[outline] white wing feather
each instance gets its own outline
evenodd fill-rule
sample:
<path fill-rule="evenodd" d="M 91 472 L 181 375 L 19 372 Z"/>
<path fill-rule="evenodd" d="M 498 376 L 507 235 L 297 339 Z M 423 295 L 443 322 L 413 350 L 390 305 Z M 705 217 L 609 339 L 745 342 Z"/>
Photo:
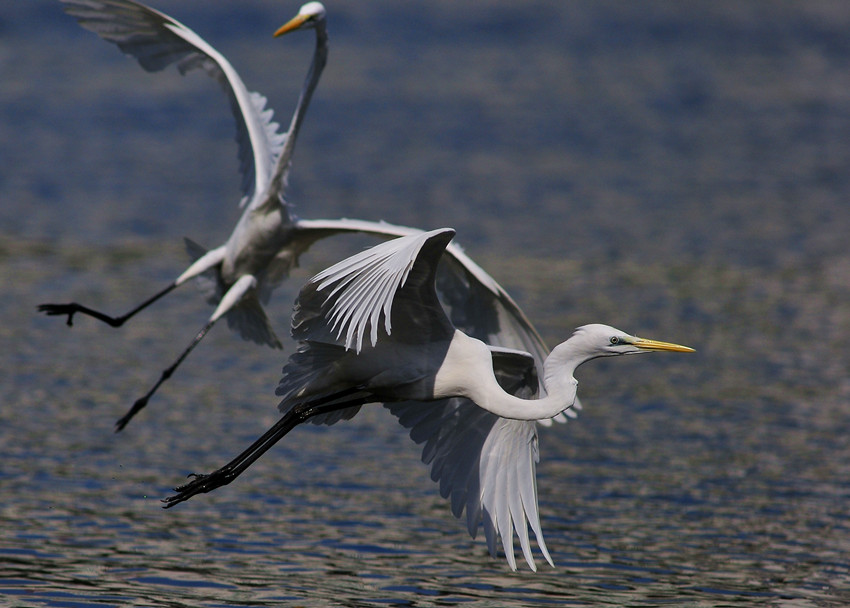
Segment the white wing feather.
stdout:
<path fill-rule="evenodd" d="M 353 349 L 359 353 L 362 349 L 363 340 L 368 330 L 373 347 L 377 342 L 380 318 L 384 316 L 384 327 L 387 334 L 392 334 L 391 315 L 394 296 L 404 284 L 424 244 L 433 237 L 455 231 L 448 229 L 441 229 L 436 231 L 418 233 L 392 240 L 367 249 L 332 266 L 313 277 L 309 282 L 317 284 L 317 291 L 327 291 L 325 298 L 327 302 L 332 302 L 328 321 L 338 340 L 345 336 L 344 342 L 346 349 Z"/>
<path fill-rule="evenodd" d="M 516 569 L 512 538 L 516 531 L 524 558 L 532 569 L 536 569 L 527 528 L 532 528 L 544 559 L 553 564 L 542 534 L 538 511 L 535 464 L 539 461 L 536 426 L 533 422 L 502 419 L 478 407 L 468 400 L 457 398 L 431 403 L 408 402 L 385 405 L 409 431 L 412 441 L 423 445 L 421 458 L 426 465 L 430 465 L 432 480 L 439 483 L 441 497 L 450 499 L 452 513 L 460 519 L 465 509 L 468 533 L 475 538 L 482 523 L 490 554 L 496 556 L 497 538 L 501 537 L 503 550 L 511 568 Z"/>
<path fill-rule="evenodd" d="M 535 466 L 539 458 L 535 423 L 502 419 L 480 408 L 468 400 L 458 398 L 429 403 L 413 402 L 384 404 L 407 429 L 415 442 L 423 444 L 422 461 L 431 466 L 431 478 L 440 484 L 440 495 L 450 500 L 453 514 L 459 518 L 466 511 L 467 527 L 473 538 L 482 524 L 489 551 L 495 555 L 499 537 L 510 568 L 517 568 L 512 539 L 516 533 L 523 556 L 532 569 L 536 569 L 528 530 L 530 526 L 546 562 L 553 563 L 542 535 L 538 510 Z M 383 315 L 385 332 L 392 333 L 390 322 L 393 296 L 404 284 L 424 244 L 446 230 L 426 232 L 412 230 L 405 236 L 370 248 L 338 263 L 315 276 L 310 283 L 322 303 L 325 324 L 330 325 L 337 341 L 348 349 L 360 350 L 365 336 L 369 334 L 374 346 Z M 537 373 L 530 373 L 539 357 L 510 347 L 492 348 L 496 374 L 505 389 L 525 397 L 532 397 L 539 389 Z M 321 339 L 322 328 L 304 329 L 294 319 L 294 335 L 301 339 Z M 448 270 L 454 272 L 464 265 L 464 255 Z M 308 296 L 303 300 L 306 306 L 315 306 L 313 298 Z M 321 221 L 323 230 L 331 229 L 331 225 Z M 498 285 L 490 278 L 484 285 Z M 445 258 L 454 255 L 447 247 Z"/>
<path fill-rule="evenodd" d="M 542 370 L 544 361 L 549 351 L 544 341 L 520 308 L 496 280 L 465 254 L 463 247 L 452 241 L 447 247 L 438 270 L 437 291 L 441 301 L 448 307 L 448 315 L 453 325 L 467 334 L 491 345 L 512 348 L 530 353 L 534 357 L 538 370 Z M 296 229 L 303 232 L 304 238 L 314 240 L 342 232 L 358 232 L 375 236 L 390 238 L 424 234 L 422 230 L 383 222 L 374 222 L 345 218 L 337 220 L 312 220 L 298 219 Z M 554 422 L 565 422 L 567 417 L 575 417 L 574 407 L 551 419 L 537 421 L 543 426 L 549 426 Z M 336 266 L 342 268 L 343 261 Z"/>
<path fill-rule="evenodd" d="M 287 136 L 278 132 L 279 126 L 273 119 L 273 111 L 266 108 L 266 98 L 257 93 L 249 92 L 229 61 L 191 29 L 165 14 L 130 0 L 62 0 L 67 13 L 75 17 L 82 26 L 119 47 L 123 52 L 136 58 L 145 71 L 159 71 L 175 63 L 182 74 L 199 67 L 218 81 L 228 97 L 236 123 L 243 196 L 240 206 L 244 206 L 248 201 L 258 201 L 269 183 L 276 160 Z"/>
<path fill-rule="evenodd" d="M 517 568 L 511 541 L 516 530 L 523 555 L 531 568 L 535 569 L 527 528 L 531 527 L 546 561 L 552 563 L 541 532 L 537 504 L 535 465 L 539 458 L 535 423 L 500 419 L 463 399 L 442 402 L 387 405 L 418 443 L 425 443 L 421 459 L 431 466 L 431 477 L 440 483 L 441 495 L 451 500 L 452 512 L 459 518 L 466 509 L 468 529 L 473 538 L 482 522 L 490 551 L 495 554 L 496 538 L 500 537 L 510 567 Z M 162 13 L 128 0 L 63 0 L 67 12 L 78 19 L 79 23 L 136 58 L 145 70 L 157 71 L 175 63 L 182 74 L 199 67 L 218 80 L 229 98 L 236 125 L 244 197 L 241 203 L 261 201 L 287 136 L 280 133 L 262 94 L 248 92 L 237 72 L 225 58 L 188 27 Z M 391 333 L 392 296 L 405 281 L 421 247 L 430 234 L 392 225 L 342 220 L 338 223 L 314 221 L 315 230 L 347 230 L 392 236 L 414 235 L 375 247 L 317 274 L 320 290 L 332 287 L 331 296 L 343 290 L 348 294 L 334 302 L 332 320 L 338 338 L 345 334 L 345 346 L 360 351 L 368 328 L 373 346 L 377 340 L 381 314 L 384 318 L 386 332 Z M 447 248 L 451 281 L 441 283 L 441 295 L 453 311 L 462 311 L 464 318 L 451 317 L 457 326 L 488 343 L 529 351 L 541 365 L 549 349 L 507 293 L 454 243 Z M 488 304 L 496 303 L 497 328 L 476 331 L 467 324 L 485 317 L 465 309 L 469 302 L 480 302 L 483 293 Z M 309 230 L 309 221 L 301 221 L 299 226 Z M 341 417 L 332 417 L 325 422 L 334 423 Z"/>

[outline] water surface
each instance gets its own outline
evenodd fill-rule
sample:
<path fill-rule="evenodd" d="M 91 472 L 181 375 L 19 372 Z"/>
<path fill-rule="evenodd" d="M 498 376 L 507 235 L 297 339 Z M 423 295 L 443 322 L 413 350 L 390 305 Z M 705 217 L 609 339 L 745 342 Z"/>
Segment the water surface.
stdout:
<path fill-rule="evenodd" d="M 576 422 L 541 431 L 538 476 L 543 530 L 557 567 L 513 573 L 454 520 L 404 431 L 377 406 L 334 428 L 305 427 L 292 434 L 231 486 L 165 511 L 158 502 L 190 472 L 211 470 L 225 462 L 276 420 L 274 389 L 285 355 L 242 342 L 224 326 L 216 328 L 125 433 L 113 434 L 113 423 L 202 325 L 210 311 L 192 286 L 179 290 L 119 331 L 79 318 L 73 328 L 34 313 L 38 302 L 76 300 L 119 313 L 161 288 L 184 268 L 183 235 L 212 246 L 224 240 L 236 219 L 239 183 L 229 110 L 214 83 L 201 75 L 149 74 L 62 14 L 57 2 L 26 2 L 5 8 L 0 23 L 0 158 L 0 314 L 0 457 L 0 603 L 17 606 L 534 605 L 842 606 L 850 600 L 848 337 L 850 333 L 850 225 L 849 9 L 837 3 L 535 3 L 519 5 L 494 0 L 469 9 L 438 1 L 414 8 L 380 1 L 330 7 L 332 55 L 296 151 L 290 198 L 303 216 L 381 219 L 428 228 L 451 225 L 470 254 L 507 287 L 552 345 L 581 323 L 603 321 L 648 336 L 694 345 L 698 353 L 594 362 L 579 369 L 584 410 Z M 282 120 L 289 118 L 312 46 L 309 34 L 274 40 L 269 34 L 298 8 L 272 0 L 242 3 L 165 1 L 156 5 L 196 29 L 230 58 L 250 87 L 267 94 Z M 282 336 L 297 287 L 312 273 L 365 243 L 359 241 L 318 245 L 274 297 L 268 313 Z"/>

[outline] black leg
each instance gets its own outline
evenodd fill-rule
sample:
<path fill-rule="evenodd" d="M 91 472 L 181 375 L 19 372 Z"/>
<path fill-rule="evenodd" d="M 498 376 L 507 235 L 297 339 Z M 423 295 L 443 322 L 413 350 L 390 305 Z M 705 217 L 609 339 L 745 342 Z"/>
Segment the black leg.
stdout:
<path fill-rule="evenodd" d="M 178 286 L 174 282 L 167 287 L 122 316 L 117 317 L 113 317 L 86 307 L 77 303 L 59 304 L 52 304 L 50 303 L 38 305 L 37 310 L 51 316 L 56 316 L 67 315 L 67 325 L 73 326 L 73 317 L 75 313 L 85 314 L 101 321 L 113 327 L 120 327 L 125 322 L 139 312 L 156 301 L 169 293 Z"/>
<path fill-rule="evenodd" d="M 177 494 L 163 499 L 166 508 L 173 507 L 197 494 L 210 492 L 233 481 L 254 462 L 295 427 L 314 416 L 364 404 L 374 400 L 367 397 L 360 397 L 340 402 L 339 399 L 352 394 L 361 392 L 361 390 L 353 388 L 316 402 L 299 405 L 290 410 L 264 434 L 249 447 L 226 465 L 209 474 L 191 474 L 192 481 L 174 489 Z"/>
<path fill-rule="evenodd" d="M 143 396 L 137 400 L 126 414 L 116 422 L 116 432 L 121 431 L 138 412 L 146 406 L 149 400 L 162 384 L 169 379 L 176 369 L 203 338 L 213 326 L 216 321 L 209 321 L 198 333 L 189 345 L 177 359 L 176 361 L 162 372 L 160 377 L 151 389 Z"/>

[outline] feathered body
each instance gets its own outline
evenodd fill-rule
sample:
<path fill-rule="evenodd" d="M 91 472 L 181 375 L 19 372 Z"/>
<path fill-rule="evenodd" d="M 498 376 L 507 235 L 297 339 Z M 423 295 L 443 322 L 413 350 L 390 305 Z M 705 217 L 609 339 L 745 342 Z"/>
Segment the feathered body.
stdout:
<path fill-rule="evenodd" d="M 538 419 L 552 418 L 576 403 L 575 368 L 592 358 L 661 350 L 688 352 L 688 347 L 638 338 L 606 325 L 589 325 L 579 328 L 571 338 L 558 346 L 543 364 L 545 392 L 538 395 L 539 382 L 535 356 L 525 352 L 487 345 L 455 328 L 437 298 L 436 269 L 455 232 L 449 228 L 402 237 L 365 250 L 322 271 L 301 289 L 293 314 L 292 335 L 300 341 L 298 351 L 287 360 L 277 391 L 283 416 L 268 432 L 224 467 L 208 475 L 199 475 L 166 500 L 168 507 L 231 482 L 281 438 L 303 421 L 330 424 L 353 417 L 365 403 L 381 402 L 409 429 L 412 440 L 424 444 L 422 460 L 431 466 L 431 478 L 440 483 L 440 493 L 451 500 L 452 512 L 459 518 L 465 510 L 468 529 L 473 538 L 482 524 L 489 549 L 494 554 L 499 536 L 510 567 L 516 569 L 512 538 L 515 532 L 528 565 L 535 570 L 528 529 L 534 531 L 540 551 L 551 565 L 539 522 L 535 469 L 539 456 L 535 425 Z"/>
<path fill-rule="evenodd" d="M 385 239 L 420 232 L 414 229 L 385 223 L 347 219 L 327 220 L 306 220 L 295 216 L 284 198 L 296 140 L 314 91 L 327 61 L 328 43 L 325 8 L 320 2 L 308 2 L 275 35 L 302 29 L 314 29 L 316 40 L 314 52 L 288 131 L 281 133 L 264 96 L 249 91 L 229 61 L 191 29 L 165 14 L 132 0 L 62 0 L 68 13 L 77 18 L 78 22 L 136 59 L 145 70 L 158 71 L 174 64 L 182 74 L 199 68 L 215 79 L 226 94 L 235 120 L 243 195 L 240 205 L 243 211 L 227 242 L 209 251 L 187 239 L 187 247 L 194 261 L 173 283 L 123 316 L 113 317 L 76 303 L 39 305 L 41 311 L 51 315 L 67 315 L 69 325 L 75 313 L 87 314 L 116 327 L 178 286 L 196 278 L 202 285 L 208 302 L 216 307 L 200 332 L 174 363 L 163 372 L 157 384 L 117 423 L 120 430 L 139 410 L 221 317 L 245 339 L 280 349 L 281 344 L 263 308 L 274 290 L 315 241 L 339 234 L 362 233 Z M 465 255 L 459 247 L 451 244 L 438 279 L 440 294 L 450 310 L 453 321 L 471 334 L 492 343 L 530 351 L 541 363 L 548 349 L 527 318 L 498 283 Z"/>

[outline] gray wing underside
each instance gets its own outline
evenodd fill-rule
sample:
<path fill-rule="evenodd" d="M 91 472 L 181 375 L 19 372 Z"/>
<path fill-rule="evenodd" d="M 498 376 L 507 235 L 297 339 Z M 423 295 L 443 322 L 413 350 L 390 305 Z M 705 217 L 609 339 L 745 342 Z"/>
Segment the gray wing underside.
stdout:
<path fill-rule="evenodd" d="M 243 339 L 278 349 L 282 348 L 282 344 L 276 335 L 256 293 L 252 293 L 244 295 L 237 304 L 225 314 L 229 329 L 238 332 Z M 225 292 L 217 267 L 212 267 L 195 278 L 195 282 L 209 304 L 216 306 L 221 300 Z M 207 252 L 206 248 L 185 237 L 184 242 L 189 255 L 193 260 L 197 260 Z"/>
<path fill-rule="evenodd" d="M 552 563 L 540 529 L 534 468 L 539 457 L 535 423 L 498 418 L 465 399 L 455 398 L 433 402 L 409 402 L 384 404 L 408 430 L 415 442 L 424 443 L 422 460 L 431 467 L 431 478 L 440 484 L 441 495 L 451 501 L 453 515 L 460 517 L 465 510 L 467 527 L 473 538 L 482 525 L 490 552 L 495 554 L 499 537 L 510 567 L 517 568 L 512 542 L 516 532 L 523 555 L 531 568 L 535 568 L 528 530 L 532 529 L 545 559 Z M 408 283 L 413 284 L 413 298 L 436 300 L 433 285 L 436 260 L 454 233 L 448 230 L 412 234 L 368 249 L 333 266 L 313 278 L 300 292 L 293 319 L 293 336 L 305 342 L 290 359 L 277 393 L 283 397 L 282 408 L 295 401 L 300 386 L 321 381 L 321 370 L 330 369 L 336 360 L 351 350 L 360 351 L 365 337 L 373 343 L 388 338 L 398 329 L 399 318 L 393 315 L 393 303 Z M 537 393 L 539 385 L 535 358 L 531 354 L 506 348 L 492 348 L 494 371 L 504 389 L 529 398 Z M 325 417 L 317 422 L 328 424 L 354 416 L 358 409 L 349 408 L 332 417 Z M 409 323 L 411 302 L 401 302 L 401 322 Z M 440 308 L 439 302 L 426 302 L 426 309 Z M 428 260 L 424 268 L 416 268 L 421 260 Z"/>
<path fill-rule="evenodd" d="M 434 275 L 439 257 L 454 234 L 453 230 L 445 229 L 428 233 L 419 232 L 374 246 L 331 266 L 314 277 L 301 289 L 292 314 L 292 336 L 301 342 L 298 349 L 288 360 L 276 393 L 282 397 L 280 408 L 284 413 L 301 400 L 305 391 L 312 399 L 325 397 L 348 388 L 326 383 L 326 371 L 333 370 L 339 360 L 363 349 L 364 337 L 373 348 L 380 338 L 386 345 L 381 355 L 390 359 L 394 341 L 427 345 L 433 335 L 447 343 L 454 331 L 445 316 L 434 291 Z M 359 406 L 314 418 L 313 423 L 328 424 L 355 416 Z"/>
<path fill-rule="evenodd" d="M 453 330 L 440 305 L 433 285 L 437 262 L 454 233 L 450 228 L 425 233 L 420 232 L 382 243 L 343 260 L 316 275 L 302 289 L 297 299 L 292 319 L 292 334 L 295 339 L 335 343 L 357 352 L 361 352 L 365 338 L 374 347 L 379 338 L 426 343 L 437 333 L 443 339 L 450 338 Z"/>
<path fill-rule="evenodd" d="M 443 258 L 444 271 L 438 274 L 437 288 L 448 311 L 449 317 L 456 327 L 463 328 L 466 333 L 489 344 L 520 350 L 532 354 L 541 368 L 549 351 L 541 337 L 522 311 L 504 289 L 487 273 L 464 253 L 460 246 L 455 245 L 450 254 Z"/>
<path fill-rule="evenodd" d="M 513 541 L 515 532 L 523 555 L 530 568 L 536 569 L 527 529 L 533 531 L 541 552 L 548 563 L 553 564 L 540 527 L 536 481 L 536 464 L 539 460 L 538 440 L 535 422 L 502 419 L 461 397 L 434 402 L 407 402 L 384 405 L 410 433 L 411 440 L 423 445 L 421 460 L 431 468 L 431 479 L 439 484 L 441 496 L 450 500 L 452 512 L 459 519 L 466 511 L 466 526 L 473 539 L 482 524 L 489 552 L 495 556 L 499 537 L 510 568 L 516 569 Z M 526 353 L 492 349 L 494 370 L 501 386 L 507 391 L 529 399 L 537 393 L 538 381 L 533 357 Z"/>
<path fill-rule="evenodd" d="M 465 254 L 459 246 L 453 244 L 456 248 L 443 258 L 444 271 L 438 273 L 437 286 L 441 299 L 449 309 L 448 314 L 453 324 L 469 335 L 479 339 L 489 345 L 514 349 L 528 353 L 533 357 L 536 368 L 541 372 L 549 350 L 542 338 L 520 308 L 506 291 L 485 271 Z M 575 417 L 575 413 L 571 408 L 551 419 L 537 421 L 543 426 L 549 426 L 554 422 L 566 422 L 567 417 Z M 539 382 L 537 391 L 541 394 L 546 394 L 543 385 Z M 580 409 L 580 404 L 576 400 L 576 409 Z"/>
<path fill-rule="evenodd" d="M 539 334 L 519 307 L 497 281 L 466 255 L 459 245 L 453 242 L 447 246 L 439 264 L 436 283 L 439 296 L 453 325 L 464 332 L 489 344 L 530 352 L 541 367 L 549 351 Z M 298 219 L 297 229 L 305 234 L 338 234 L 346 231 L 363 233 L 386 238 L 393 238 L 421 234 L 423 230 L 381 222 L 373 222 L 349 219 L 331 220 L 308 220 Z M 312 240 L 325 237 L 313 235 Z"/>
<path fill-rule="evenodd" d="M 530 353 L 534 358 L 538 370 L 542 370 L 544 362 L 549 350 L 537 331 L 519 307 L 499 283 L 468 256 L 458 244 L 451 242 L 446 248 L 437 269 L 436 282 L 438 296 L 452 324 L 465 333 L 490 345 L 515 349 Z M 343 232 L 359 232 L 385 238 L 393 238 L 421 234 L 423 230 L 382 222 L 373 222 L 349 219 L 329 220 L 308 220 L 298 219 L 296 227 L 303 239 L 315 240 Z M 581 409 L 577 401 L 575 407 L 551 419 L 537 421 L 544 426 L 550 426 L 552 421 L 565 422 L 567 417 L 575 417 L 574 409 Z M 326 328 L 325 335 L 319 338 L 325 341 L 334 340 L 334 334 Z M 321 332 L 321 325 L 311 327 L 311 331 Z M 304 334 L 295 335 L 296 339 L 307 335 L 306 330 Z"/>
<path fill-rule="evenodd" d="M 155 72 L 174 64 L 182 74 L 200 68 L 216 80 L 227 95 L 236 124 L 236 140 L 238 144 L 243 197 L 241 205 L 256 198 L 268 185 L 277 158 L 282 150 L 286 135 L 278 132 L 279 125 L 273 121 L 273 111 L 266 108 L 267 98 L 257 93 L 248 91 L 238 74 L 227 59 L 189 28 L 165 14 L 129 0 L 61 0 L 65 5 L 65 11 L 77 19 L 80 25 L 119 47 L 121 51 L 135 58 L 146 71 Z"/>
<path fill-rule="evenodd" d="M 410 433 L 414 443 L 423 444 L 422 461 L 431 468 L 431 479 L 439 484 L 441 496 L 450 500 L 452 513 L 460 519 L 465 511 L 467 528 L 473 539 L 482 525 L 489 552 L 495 557 L 499 537 L 510 568 L 517 569 L 513 541 L 515 532 L 524 558 L 532 569 L 536 569 L 528 529 L 533 531 L 544 558 L 551 564 L 539 521 L 535 468 L 539 458 L 536 424 L 532 422 L 503 419 L 461 397 L 437 401 L 386 403 L 386 407 Z M 304 386 L 322 382 L 324 373 L 341 357 L 356 356 L 339 344 L 317 343 L 305 343 L 290 357 L 277 392 L 282 397 L 281 410 L 285 412 L 298 401 L 297 391 Z M 526 353 L 494 352 L 494 371 L 504 389 L 523 397 L 531 397 L 536 393 L 537 379 L 532 357 Z M 356 406 L 313 418 L 315 424 L 331 424 L 352 418 L 360 409 Z"/>
<path fill-rule="evenodd" d="M 230 329 L 239 333 L 243 339 L 262 345 L 267 345 L 278 350 L 284 348 L 276 334 L 263 308 L 255 294 L 245 294 L 235 306 L 226 313 L 225 317 Z"/>
<path fill-rule="evenodd" d="M 534 568 L 526 527 L 530 526 L 546 559 L 551 563 L 539 526 L 534 467 L 539 458 L 535 423 L 500 419 L 465 400 L 453 399 L 434 403 L 400 403 L 386 406 L 410 432 L 413 440 L 424 444 L 422 460 L 431 466 L 431 477 L 440 483 L 441 494 L 451 500 L 453 514 L 459 517 L 465 509 L 468 529 L 474 538 L 479 522 L 483 525 L 490 552 L 495 553 L 497 536 L 501 536 L 508 562 L 515 569 L 512 540 L 515 529 L 526 560 Z M 190 29 L 162 13 L 127 0 L 63 0 L 67 12 L 78 19 L 81 25 L 120 47 L 123 52 L 136 58 L 145 71 L 159 71 L 174 63 L 182 74 L 199 67 L 220 83 L 228 97 L 236 123 L 244 205 L 266 187 L 285 140 L 263 95 L 249 92 L 228 61 Z M 540 337 L 507 293 L 456 246 L 451 244 L 445 265 L 450 269 L 438 275 L 438 288 L 454 325 L 485 342 L 528 351 L 540 364 L 548 351 Z M 247 300 L 228 315 L 228 322 L 248 339 L 264 343 L 277 342 L 259 302 Z M 335 320 L 337 331 L 345 330 L 347 346 L 360 346 L 368 328 L 374 341 L 380 319 L 355 310 L 338 314 Z M 214 278 L 207 277 L 208 296 L 220 296 L 220 287 Z M 506 371 L 496 363 L 497 375 L 502 383 L 516 377 L 513 371 Z M 527 376 L 519 380 L 513 391 L 534 390 Z M 356 408 L 325 420 L 326 425 L 356 414 Z M 391 320 L 390 311 L 384 311 L 385 323 Z M 300 325 L 307 334 L 308 325 Z"/>

